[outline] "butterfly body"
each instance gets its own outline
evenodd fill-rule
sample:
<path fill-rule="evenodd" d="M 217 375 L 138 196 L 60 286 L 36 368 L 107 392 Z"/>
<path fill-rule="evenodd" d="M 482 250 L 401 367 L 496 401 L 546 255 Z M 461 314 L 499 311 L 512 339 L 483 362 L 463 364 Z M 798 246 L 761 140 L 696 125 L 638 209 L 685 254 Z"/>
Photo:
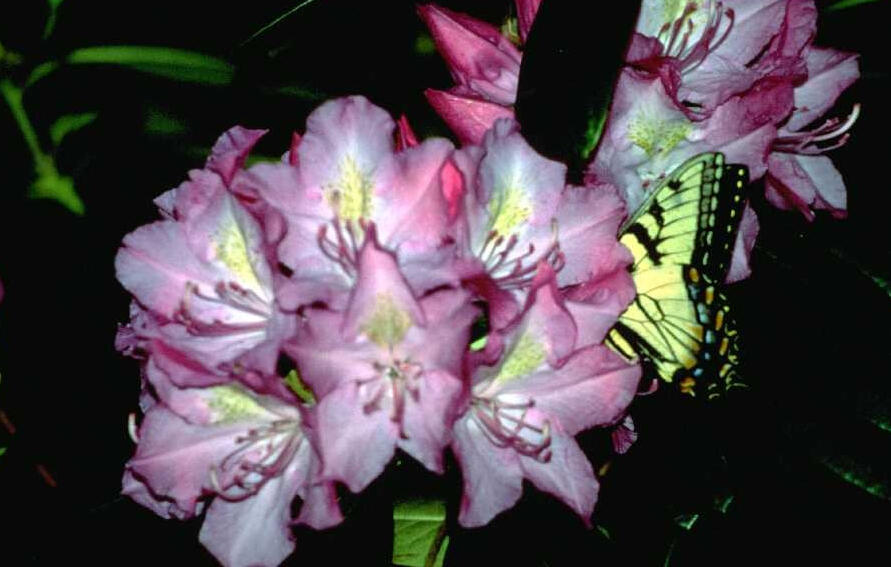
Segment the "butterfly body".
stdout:
<path fill-rule="evenodd" d="M 707 153 L 690 159 L 664 178 L 647 199 L 620 229 L 620 240 L 632 252 L 634 262 L 630 269 L 638 294 L 610 333 L 606 343 L 629 360 L 639 359 L 647 370 L 667 382 L 675 383 L 682 393 L 716 397 L 737 383 L 738 337 L 727 300 L 721 289 L 727 274 L 745 201 L 744 190 L 749 180 L 745 166 L 725 164 L 723 154 Z"/>

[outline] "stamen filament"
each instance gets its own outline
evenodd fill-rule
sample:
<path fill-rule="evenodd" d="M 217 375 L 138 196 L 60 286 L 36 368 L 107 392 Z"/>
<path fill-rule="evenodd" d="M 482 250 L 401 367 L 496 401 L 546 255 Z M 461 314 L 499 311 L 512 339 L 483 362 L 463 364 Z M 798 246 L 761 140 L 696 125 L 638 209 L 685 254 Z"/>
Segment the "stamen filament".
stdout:
<path fill-rule="evenodd" d="M 501 400 L 478 397 L 474 397 L 471 402 L 470 417 L 479 427 L 485 437 L 494 445 L 502 448 L 509 447 L 521 454 L 541 462 L 548 462 L 551 455 L 549 449 L 551 441 L 550 424 L 547 420 L 541 427 L 534 425 L 526 420 L 527 413 L 534 405 L 534 401 L 530 400 L 523 402 L 506 402 Z M 529 440 L 523 436 L 530 434 L 542 437 L 537 441 Z M 510 414 L 505 410 L 522 410 L 518 417 Z"/>
<path fill-rule="evenodd" d="M 228 501 L 240 501 L 257 493 L 270 479 L 275 477 L 285 470 L 299 449 L 304 439 L 298 421 L 291 419 L 280 419 L 260 428 L 249 430 L 246 435 L 238 437 L 235 441 L 239 446 L 225 457 L 219 464 L 209 469 L 209 484 L 216 495 Z M 237 468 L 229 486 L 224 487 L 220 481 L 220 474 Z M 246 453 L 259 448 L 259 455 L 249 458 Z"/>
<path fill-rule="evenodd" d="M 860 103 L 853 105 L 852 110 L 843 123 L 837 118 L 828 119 L 821 125 L 813 130 L 789 133 L 779 137 L 774 142 L 772 150 L 784 153 L 795 153 L 805 155 L 818 155 L 842 146 L 847 142 L 850 136 L 849 131 L 858 118 L 860 111 Z M 819 143 L 834 140 L 832 144 L 819 145 Z"/>

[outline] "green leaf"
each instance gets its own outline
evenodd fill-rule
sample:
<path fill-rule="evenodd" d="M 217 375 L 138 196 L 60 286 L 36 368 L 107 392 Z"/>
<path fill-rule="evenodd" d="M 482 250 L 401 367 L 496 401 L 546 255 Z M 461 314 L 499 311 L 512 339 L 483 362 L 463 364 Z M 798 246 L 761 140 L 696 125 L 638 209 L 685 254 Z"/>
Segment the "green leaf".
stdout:
<path fill-rule="evenodd" d="M 60 66 L 56 61 L 46 61 L 33 68 L 26 81 L 24 86 L 29 87 L 41 79 L 52 73 L 54 71 Z"/>
<path fill-rule="evenodd" d="M 322 101 L 329 97 L 324 93 L 310 87 L 298 84 L 285 84 L 280 86 L 270 87 L 261 87 L 260 90 L 265 93 L 292 97 L 309 101 Z"/>
<path fill-rule="evenodd" d="M 216 85 L 224 85 L 230 83 L 234 75 L 234 67 L 226 61 L 200 53 L 172 48 L 144 46 L 100 46 L 77 49 L 68 55 L 67 62 L 74 64 L 105 64 L 120 65 L 140 71 L 176 80 Z"/>
<path fill-rule="evenodd" d="M 43 35 L 43 39 L 47 39 L 51 35 L 54 29 L 56 22 L 58 8 L 64 0 L 47 0 L 48 5 L 50 10 L 47 19 Z"/>
<path fill-rule="evenodd" d="M 54 146 L 59 146 L 65 136 L 70 133 L 80 129 L 86 126 L 94 121 L 99 114 L 93 112 L 65 115 L 57 119 L 50 127 L 50 136 Z"/>
<path fill-rule="evenodd" d="M 836 431 L 834 425 L 827 425 L 811 423 L 787 424 L 786 432 L 793 441 L 804 449 L 813 461 L 821 465 L 828 471 L 842 480 L 878 498 L 891 500 L 891 468 L 888 464 L 886 451 L 876 443 L 871 443 L 864 447 L 848 438 L 857 429 Z"/>
<path fill-rule="evenodd" d="M 825 8 L 826 13 L 827 12 L 837 11 L 850 8 L 855 7 L 859 5 L 871 3 L 878 1 L 879 0 L 841 0 L 833 4 Z"/>
<path fill-rule="evenodd" d="M 873 425 L 884 432 L 891 433 L 891 397 L 887 392 L 883 392 L 879 390 L 862 390 L 857 392 L 856 399 L 856 410 L 859 416 L 867 420 Z"/>
<path fill-rule="evenodd" d="M 438 500 L 413 500 L 397 503 L 394 508 L 393 564 L 411 567 L 442 567 L 448 542 L 445 525 L 445 502 Z"/>
<path fill-rule="evenodd" d="M 43 198 L 55 200 L 75 214 L 79 215 L 83 215 L 85 211 L 85 206 L 75 190 L 73 178 L 56 174 L 44 174 L 38 176 L 31 186 L 29 196 L 32 198 Z"/>
<path fill-rule="evenodd" d="M 145 131 L 154 134 L 169 136 L 182 134 L 186 132 L 187 127 L 184 121 L 173 115 L 157 108 L 150 108 L 147 113 L 144 125 Z"/>
<path fill-rule="evenodd" d="M 840 261 L 849 265 L 865 277 L 872 281 L 872 283 L 891 298 L 891 283 L 889 283 L 887 275 L 880 274 L 872 269 L 865 266 L 859 261 L 849 252 L 841 248 L 834 246 L 828 249 L 830 254 Z"/>
<path fill-rule="evenodd" d="M 862 489 L 874 496 L 885 499 L 891 499 L 891 493 L 887 471 L 881 471 L 868 464 L 859 462 L 847 455 L 837 454 L 820 457 L 822 464 L 829 470 L 847 482 Z"/>
<path fill-rule="evenodd" d="M 691 530 L 701 515 L 697 514 L 684 514 L 675 517 L 673 522 L 683 529 L 689 531 Z"/>
<path fill-rule="evenodd" d="M 716 496 L 714 504 L 716 510 L 723 514 L 726 514 L 730 506 L 733 502 L 735 498 L 733 495 L 727 495 L 723 496 Z"/>
<path fill-rule="evenodd" d="M 3 456 L 5 453 L 7 449 L 6 447 L 0 447 L 0 456 Z"/>

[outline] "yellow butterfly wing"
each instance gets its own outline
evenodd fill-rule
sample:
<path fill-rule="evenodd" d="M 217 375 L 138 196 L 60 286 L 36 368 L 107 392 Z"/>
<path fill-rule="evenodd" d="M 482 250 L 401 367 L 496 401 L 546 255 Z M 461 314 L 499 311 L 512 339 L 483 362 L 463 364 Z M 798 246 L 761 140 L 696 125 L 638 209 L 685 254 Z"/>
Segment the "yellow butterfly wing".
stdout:
<path fill-rule="evenodd" d="M 639 359 L 664 381 L 676 383 L 683 393 L 694 394 L 704 392 L 707 397 L 715 397 L 737 382 L 738 337 L 729 315 L 730 307 L 720 290 L 727 273 L 745 200 L 743 192 L 749 180 L 746 166 L 724 164 L 723 154 L 708 153 L 695 156 L 677 168 L 654 189 L 650 196 L 620 229 L 620 241 L 630 249 L 634 258 L 631 273 L 637 288 L 637 296 L 610 333 L 606 343 L 628 359 Z"/>

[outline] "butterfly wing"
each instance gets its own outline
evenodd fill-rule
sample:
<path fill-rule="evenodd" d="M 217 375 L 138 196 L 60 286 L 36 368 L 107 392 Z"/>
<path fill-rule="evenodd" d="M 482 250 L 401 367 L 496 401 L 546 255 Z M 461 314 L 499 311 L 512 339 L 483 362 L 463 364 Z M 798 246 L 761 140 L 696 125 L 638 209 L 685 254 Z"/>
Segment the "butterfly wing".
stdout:
<path fill-rule="evenodd" d="M 628 359 L 638 358 L 664 381 L 677 383 L 683 393 L 705 392 L 708 397 L 716 396 L 737 382 L 736 366 L 738 359 L 737 334 L 729 315 L 730 307 L 720 289 L 727 273 L 744 204 L 744 190 L 749 178 L 745 166 L 725 165 L 723 154 L 710 153 L 697 155 L 680 166 L 662 181 L 638 210 L 622 226 L 620 239 L 632 252 L 634 260 L 631 270 L 638 294 L 609 335 L 608 344 Z"/>

